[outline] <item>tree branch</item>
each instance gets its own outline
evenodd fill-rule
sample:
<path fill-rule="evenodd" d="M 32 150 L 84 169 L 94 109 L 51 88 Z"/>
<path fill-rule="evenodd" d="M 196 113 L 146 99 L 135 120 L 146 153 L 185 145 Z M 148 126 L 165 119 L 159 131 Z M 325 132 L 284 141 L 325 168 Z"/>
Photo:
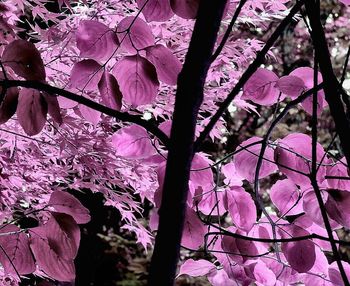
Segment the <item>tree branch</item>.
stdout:
<path fill-rule="evenodd" d="M 169 143 L 169 139 L 167 135 L 156 126 L 150 122 L 143 119 L 139 116 L 130 114 L 126 112 L 120 112 L 100 104 L 87 98 L 68 91 L 63 89 L 58 88 L 38 81 L 32 81 L 10 80 L 0 80 L 0 86 L 6 88 L 15 87 L 19 87 L 32 88 L 41 91 L 46 92 L 51 95 L 58 95 L 66 98 L 93 109 L 121 121 L 126 122 L 134 123 L 143 127 L 149 132 L 158 138 L 164 146 L 168 147 Z"/>
<path fill-rule="evenodd" d="M 186 203 L 192 158 L 194 153 L 194 143 L 196 123 L 200 107 L 203 101 L 203 91 L 207 73 L 211 63 L 210 59 L 214 48 L 221 21 L 227 0 L 201 0 L 190 44 L 183 68 L 178 78 L 178 82 L 171 134 L 161 205 L 159 212 L 159 225 L 155 243 L 154 252 L 152 258 L 148 286 L 173 286 L 179 255 L 186 208 Z"/>
<path fill-rule="evenodd" d="M 256 71 L 259 67 L 264 61 L 265 57 L 270 49 L 288 25 L 293 19 L 293 18 L 303 5 L 304 0 L 302 0 L 297 2 L 295 6 L 291 10 L 289 14 L 285 17 L 268 40 L 262 50 L 258 52 L 256 58 L 253 62 L 244 73 L 236 85 L 233 89 L 228 95 L 226 99 L 221 103 L 219 108 L 213 116 L 208 124 L 197 139 L 195 143 L 195 150 L 197 151 L 203 142 L 209 134 L 222 115 L 249 79 Z"/>

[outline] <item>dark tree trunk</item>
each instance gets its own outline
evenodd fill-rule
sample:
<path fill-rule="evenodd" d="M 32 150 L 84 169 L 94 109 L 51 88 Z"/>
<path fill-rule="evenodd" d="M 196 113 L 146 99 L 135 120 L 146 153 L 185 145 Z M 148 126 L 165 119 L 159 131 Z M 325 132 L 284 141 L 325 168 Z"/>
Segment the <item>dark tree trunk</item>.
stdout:
<path fill-rule="evenodd" d="M 193 153 L 194 137 L 198 112 L 203 100 L 203 89 L 221 20 L 227 0 L 201 0 L 199 8 L 197 18 L 189 48 L 182 71 L 179 76 L 168 155 L 161 206 L 159 212 L 160 218 L 158 232 L 156 238 L 154 252 L 152 258 L 149 281 L 149 286 L 173 286 L 179 256 L 185 213 L 188 184 Z"/>

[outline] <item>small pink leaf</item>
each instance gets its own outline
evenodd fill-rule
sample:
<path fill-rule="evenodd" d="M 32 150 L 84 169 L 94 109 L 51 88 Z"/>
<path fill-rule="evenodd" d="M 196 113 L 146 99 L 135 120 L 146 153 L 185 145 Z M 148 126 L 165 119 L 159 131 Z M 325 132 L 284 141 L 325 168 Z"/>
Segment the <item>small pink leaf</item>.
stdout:
<path fill-rule="evenodd" d="M 84 105 L 79 105 L 79 110 L 81 114 L 87 121 L 91 123 L 95 126 L 98 124 L 101 118 L 101 112 L 95 110 L 91 108 Z"/>
<path fill-rule="evenodd" d="M 73 196 L 67 192 L 60 191 L 56 191 L 52 193 L 50 197 L 49 204 L 51 206 L 58 212 L 67 214 L 73 217 L 74 220 L 79 224 L 84 224 L 89 222 L 91 218 L 89 212 L 89 210 L 84 207 L 80 202 L 80 201 Z"/>
<path fill-rule="evenodd" d="M 238 175 L 244 178 L 250 182 L 253 182 L 255 178 L 256 168 L 261 148 L 261 143 L 253 145 L 252 144 L 263 139 L 258 137 L 257 137 L 253 137 L 241 143 L 237 148 L 237 150 L 242 150 L 234 156 L 233 161 Z M 273 154 L 274 150 L 270 147 L 267 147 L 264 156 L 260 170 L 259 174 L 259 178 L 263 178 L 271 174 L 277 170 L 277 166 L 273 162 L 274 159 Z"/>
<path fill-rule="evenodd" d="M 116 155 L 124 157 L 130 159 L 141 159 L 149 157 L 155 154 L 156 151 L 152 144 L 150 137 L 145 129 L 137 125 L 130 125 L 132 126 L 122 128 L 115 133 L 112 138 L 112 144 L 116 151 Z"/>
<path fill-rule="evenodd" d="M 81 90 L 96 90 L 99 82 L 103 73 L 103 69 L 101 65 L 100 65 L 94 60 L 83 60 L 79 62 L 74 64 L 73 68 L 70 75 L 70 83 L 71 87 Z"/>
<path fill-rule="evenodd" d="M 132 16 L 128 16 L 119 22 L 118 27 L 117 25 L 118 38 L 121 44 L 121 47 L 130 53 L 135 53 L 139 50 L 141 50 L 149 46 L 154 45 L 155 41 L 154 37 L 150 28 L 147 23 L 138 17 L 136 18 Z"/>
<path fill-rule="evenodd" d="M 174 14 L 171 8 L 169 0 L 147 0 L 137 0 L 137 4 L 139 9 L 141 10 L 143 6 L 143 8 L 142 12 L 145 17 L 146 21 L 149 22 L 153 21 L 162 22 L 169 20 Z"/>
<path fill-rule="evenodd" d="M 97 60 L 105 60 L 112 56 L 118 45 L 118 39 L 115 33 L 111 30 L 105 25 L 97 21 L 93 20 L 83 20 L 79 22 L 79 26 L 76 32 L 76 36 L 77 46 L 80 51 L 80 56 Z"/>
<path fill-rule="evenodd" d="M 278 164 L 278 169 L 296 184 L 302 186 L 306 186 L 310 185 L 310 179 L 305 174 L 310 174 L 311 170 L 312 146 L 312 141 L 310 136 L 300 133 L 293 133 L 288 135 L 283 139 L 278 141 L 278 146 L 275 150 L 275 160 Z M 317 174 L 317 179 L 320 184 L 325 181 L 326 167 L 321 165 Z M 325 153 L 323 148 L 318 142 L 316 147 L 317 151 L 317 162 L 321 161 Z M 329 159 L 325 158 L 322 164 L 329 164 Z"/>
<path fill-rule="evenodd" d="M 51 95 L 44 92 L 43 95 L 44 98 L 47 103 L 48 107 L 48 111 L 49 115 L 53 118 L 54 121 L 60 125 L 63 123 L 62 117 L 60 111 L 60 107 L 56 95 Z"/>
<path fill-rule="evenodd" d="M 46 75 L 44 65 L 39 52 L 36 48 L 34 44 L 24 40 L 15 40 L 6 46 L 1 59 L 3 64 L 11 67 L 14 72 L 18 75 L 28 80 L 37 80 L 41 81 L 45 80 Z"/>
<path fill-rule="evenodd" d="M 253 226 L 256 221 L 257 216 L 256 213 L 256 208 L 254 202 L 249 194 L 241 187 L 235 186 L 237 187 L 231 187 L 227 192 L 227 198 L 228 210 L 233 221 L 236 227 L 248 232 Z"/>
<path fill-rule="evenodd" d="M 270 197 L 272 202 L 278 209 L 281 215 L 285 216 L 286 215 L 295 215 L 303 212 L 301 194 L 296 185 L 289 179 L 284 179 L 286 180 L 281 180 L 276 182 L 272 187 L 270 193 Z"/>
<path fill-rule="evenodd" d="M 11 225 L 1 226 L 0 233 L 0 244 L 2 248 L 0 251 L 0 263 L 4 268 L 6 273 L 10 273 L 16 275 L 16 271 L 20 274 L 29 274 L 35 271 L 35 266 L 33 257 L 30 251 L 29 245 L 29 241 L 27 235 L 19 232 L 20 230 L 17 226 L 9 224 Z M 5 234 L 10 233 L 12 234 Z M 6 253 L 5 255 L 4 250 Z"/>
<path fill-rule="evenodd" d="M 122 94 L 119 88 L 119 86 L 117 81 L 113 75 L 107 72 L 104 72 L 99 83 L 98 84 L 98 88 L 102 98 L 103 103 L 107 106 L 118 111 L 120 111 L 122 107 Z"/>
<path fill-rule="evenodd" d="M 208 274 L 214 270 L 216 269 L 215 265 L 212 263 L 206 260 L 201 259 L 196 261 L 192 259 L 188 259 L 181 265 L 180 270 L 178 276 L 186 274 L 193 277 L 203 276 Z"/>
<path fill-rule="evenodd" d="M 48 110 L 47 104 L 45 100 L 39 91 L 32 89 L 22 88 L 19 93 L 18 105 L 16 110 L 18 120 L 23 129 L 24 129 L 25 133 L 31 136 L 38 134 L 43 128 L 46 122 L 46 118 Z"/>
<path fill-rule="evenodd" d="M 155 66 L 159 80 L 167 84 L 172 85 L 176 85 L 178 76 L 181 70 L 182 66 L 181 62 L 179 61 L 169 49 L 162 45 L 157 45 L 146 48 L 146 58 Z"/>
<path fill-rule="evenodd" d="M 294 70 L 290 73 L 290 76 L 294 76 L 298 77 L 303 80 L 305 88 L 305 92 L 306 91 L 314 87 L 314 71 L 312 68 L 308 67 L 301 67 Z M 324 108 L 328 105 L 325 99 L 324 91 L 322 90 L 318 92 L 317 114 L 320 115 Z M 312 96 L 309 96 L 308 98 L 304 100 L 301 104 L 307 113 L 312 114 L 313 102 Z M 323 81 L 321 73 L 319 71 L 318 76 L 318 84 L 319 84 Z"/>
<path fill-rule="evenodd" d="M 116 78 L 118 82 L 125 102 L 135 107 L 142 105 L 149 104 L 153 103 L 156 97 L 159 85 L 157 78 L 156 71 L 153 65 L 149 61 L 138 55 L 134 56 L 129 56 L 125 57 L 116 64 L 113 69 L 113 74 Z"/>
<path fill-rule="evenodd" d="M 343 157 L 340 162 L 339 162 L 332 166 L 327 166 L 327 176 L 342 177 L 348 177 L 349 175 L 348 169 L 346 166 L 346 162 L 345 157 Z M 346 191 L 350 192 L 350 180 L 336 179 L 328 179 L 328 183 L 329 187 L 333 189 Z"/>
<path fill-rule="evenodd" d="M 198 217 L 195 211 L 190 208 L 187 207 L 186 216 L 186 218 L 184 224 L 184 228 L 182 236 L 181 245 L 188 248 L 197 250 L 204 242 L 204 236 L 206 232 L 206 228 Z"/>
<path fill-rule="evenodd" d="M 267 69 L 259 68 L 250 78 L 243 88 L 243 94 L 241 98 L 243 100 L 250 100 L 260 105 L 269 106 L 277 103 L 278 99 L 283 100 L 283 96 L 280 97 L 280 91 L 276 88 L 276 84 L 278 80 L 278 76 L 273 72 Z"/>
<path fill-rule="evenodd" d="M 197 15 L 197 13 L 199 6 L 199 0 L 170 0 L 172 11 L 173 9 L 174 13 L 182 18 L 187 19 L 195 19 Z"/>
<path fill-rule="evenodd" d="M 350 5 L 350 0 L 339 0 L 340 2 L 346 5 Z"/>
<path fill-rule="evenodd" d="M 242 186 L 243 182 L 241 181 L 245 178 L 243 178 L 238 174 L 235 166 L 233 162 L 230 162 L 222 167 L 222 173 L 225 177 L 224 183 L 230 186 Z"/>
<path fill-rule="evenodd" d="M 305 86 L 304 81 L 300 78 L 296 76 L 288 75 L 290 76 L 285 76 L 280 78 L 277 82 L 277 86 L 283 94 L 290 96 L 293 100 L 294 99 L 301 95 L 304 90 Z"/>
<path fill-rule="evenodd" d="M 212 171 L 210 167 L 210 166 L 212 162 L 208 159 L 201 153 L 196 153 L 193 158 L 191 167 L 190 180 L 193 184 L 194 188 L 202 187 L 205 190 L 211 190 L 214 184 L 213 172 Z"/>
<path fill-rule="evenodd" d="M 328 199 L 325 205 L 330 218 L 331 218 L 337 222 L 341 225 L 347 228 L 350 228 L 350 194 L 349 192 L 345 192 L 339 191 L 333 190 L 335 191 L 330 191 L 329 194 Z"/>

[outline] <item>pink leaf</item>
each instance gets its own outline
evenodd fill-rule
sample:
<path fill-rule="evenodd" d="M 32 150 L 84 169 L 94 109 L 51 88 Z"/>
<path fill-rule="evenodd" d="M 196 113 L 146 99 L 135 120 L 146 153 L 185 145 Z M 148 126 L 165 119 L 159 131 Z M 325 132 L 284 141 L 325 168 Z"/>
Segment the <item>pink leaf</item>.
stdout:
<path fill-rule="evenodd" d="M 330 265 L 328 271 L 329 278 L 332 283 L 333 286 L 344 286 L 344 283 L 342 278 L 336 261 L 335 261 L 331 264 Z M 350 267 L 349 263 L 345 261 L 341 261 L 341 265 L 342 264 L 345 271 L 347 277 L 350 279 Z"/>
<path fill-rule="evenodd" d="M 208 274 L 214 270 L 216 269 L 215 265 L 212 263 L 206 260 L 201 259 L 196 261 L 192 259 L 188 259 L 181 265 L 180 270 L 178 276 L 186 274 L 193 277 L 203 276 Z"/>
<path fill-rule="evenodd" d="M 14 87 L 10 87 L 12 88 L 8 88 L 5 94 L 3 101 L 0 106 L 0 124 L 2 124 L 8 121 L 16 112 L 18 101 L 19 92 L 18 88 Z M 3 74 L 2 76 L 0 72 L 0 80 L 4 80 Z M 3 91 L 1 85 L 0 88 L 0 93 L 1 95 Z"/>
<path fill-rule="evenodd" d="M 293 269 L 300 273 L 304 273 L 307 272 L 314 266 L 316 258 L 315 245 L 311 240 L 304 240 L 292 242 L 282 243 L 282 251 L 290 265 Z M 289 226 L 286 232 L 280 230 L 282 237 L 287 238 L 301 236 L 306 236 L 310 234 L 305 230 L 300 227 L 296 226 Z"/>
<path fill-rule="evenodd" d="M 118 45 L 118 39 L 115 33 L 111 30 L 105 25 L 97 21 L 93 20 L 83 20 L 79 22 L 79 26 L 76 32 L 76 36 L 77 46 L 80 51 L 80 56 L 97 60 L 105 60 L 112 56 Z"/>
<path fill-rule="evenodd" d="M 31 243 L 30 245 L 36 260 L 37 264 L 41 270 L 54 279 L 61 281 L 65 281 L 69 282 L 75 280 L 75 267 L 72 259 L 66 260 L 62 258 L 55 252 L 50 244 L 48 239 L 35 234 L 35 232 L 31 232 Z"/>
<path fill-rule="evenodd" d="M 339 0 L 340 2 L 346 5 L 350 5 L 350 0 Z"/>
<path fill-rule="evenodd" d="M 175 14 L 185 19 L 194 19 L 196 18 L 200 0 L 170 0 L 172 10 L 173 10 Z"/>
<path fill-rule="evenodd" d="M 272 271 L 268 268 L 264 262 L 260 261 L 259 261 L 254 265 L 253 274 L 257 282 L 260 283 L 265 286 L 274 286 L 276 282 L 276 276 L 273 271 Z"/>
<path fill-rule="evenodd" d="M 154 37 L 150 28 L 147 23 L 138 17 L 136 18 L 132 16 L 128 16 L 119 22 L 118 27 L 117 25 L 118 38 L 121 44 L 121 47 L 130 53 L 135 53 L 139 50 L 141 50 L 149 46 L 154 45 L 155 41 Z"/>
<path fill-rule="evenodd" d="M 83 60 L 75 64 L 74 65 L 70 75 L 70 83 L 71 87 L 81 90 L 96 90 L 99 82 L 103 73 L 102 67 L 94 60 Z"/>
<path fill-rule="evenodd" d="M 149 22 L 153 21 L 162 22 L 169 20 L 174 14 L 172 10 L 171 11 L 170 1 L 168 0 L 147 0 L 137 0 L 137 4 L 139 9 L 143 8 L 142 12 L 146 19 L 148 23 Z M 145 5 L 146 1 L 148 3 Z"/>
<path fill-rule="evenodd" d="M 290 96 L 292 99 L 296 99 L 297 97 L 301 95 L 304 90 L 305 86 L 304 81 L 300 78 L 296 76 L 288 75 L 290 76 L 285 76 L 280 78 L 277 82 L 277 86 L 280 90 L 280 91 L 286 95 Z"/>
<path fill-rule="evenodd" d="M 350 228 L 350 194 L 349 192 L 345 192 L 339 191 L 333 190 L 335 191 L 329 191 L 329 194 L 328 199 L 325 205 L 330 218 L 331 218 L 337 222 L 341 225 L 347 228 Z"/>
<path fill-rule="evenodd" d="M 243 88 L 243 94 L 241 98 L 243 100 L 250 100 L 258 104 L 268 106 L 275 104 L 278 100 L 280 96 L 279 90 L 275 87 L 278 80 L 278 76 L 273 72 L 267 69 L 259 68 L 250 78 Z M 279 99 L 282 100 L 283 96 Z"/>
<path fill-rule="evenodd" d="M 306 186 L 310 185 L 310 181 L 306 174 L 311 174 L 312 142 L 311 138 L 307 135 L 300 133 L 293 133 L 288 135 L 284 138 L 278 141 L 278 146 L 275 150 L 275 160 L 278 164 L 279 170 L 283 173 L 297 185 Z M 325 166 L 321 166 L 318 171 L 317 175 L 317 179 L 320 184 L 325 180 L 326 169 Z M 323 148 L 318 142 L 316 147 L 317 151 L 317 162 L 321 161 L 325 153 Z M 323 161 L 323 164 L 329 164 L 329 159 L 325 158 Z"/>
<path fill-rule="evenodd" d="M 18 120 L 23 129 L 24 129 L 25 133 L 31 136 L 38 134 L 43 128 L 46 122 L 46 118 L 48 110 L 47 104 L 45 100 L 39 91 L 32 89 L 22 88 L 19 93 L 18 105 L 16 110 Z"/>
<path fill-rule="evenodd" d="M 327 176 L 342 177 L 349 177 L 349 174 L 348 169 L 346 166 L 346 162 L 345 157 L 343 157 L 340 162 L 339 162 L 332 166 L 327 166 Z M 346 191 L 350 191 L 350 180 L 338 179 L 330 179 L 329 177 L 328 182 L 329 187 L 333 189 Z"/>
<path fill-rule="evenodd" d="M 101 112 L 95 110 L 91 108 L 84 105 L 79 105 L 79 110 L 81 114 L 87 121 L 91 123 L 95 126 L 99 123 L 101 115 Z"/>
<path fill-rule="evenodd" d="M 224 269 L 222 269 L 215 272 L 211 272 L 207 277 L 210 283 L 214 286 L 235 286 L 237 285 L 234 280 L 231 280 Z"/>
<path fill-rule="evenodd" d="M 243 178 L 239 175 L 233 162 L 230 162 L 222 167 L 222 173 L 225 177 L 224 183 L 230 186 L 242 186 L 243 182 L 242 183 Z"/>
<path fill-rule="evenodd" d="M 122 128 L 115 133 L 112 138 L 112 144 L 116 151 L 116 155 L 124 157 L 130 159 L 141 159 L 149 157 L 155 154 L 156 151 L 152 144 L 150 137 L 145 129 L 137 125 L 130 125 L 132 126 Z"/>
<path fill-rule="evenodd" d="M 4 268 L 6 273 L 16 274 L 16 270 L 20 274 L 29 274 L 35 271 L 35 266 L 33 257 L 30 251 L 28 238 L 26 234 L 18 232 L 21 230 L 17 226 L 10 224 L 11 225 L 1 226 L 0 233 L 0 244 L 2 248 L 0 251 L 0 263 Z M 5 234 L 10 233 L 12 234 Z"/>
<path fill-rule="evenodd" d="M 1 59 L 3 64 L 11 67 L 14 72 L 18 75 L 28 80 L 37 80 L 41 81 L 45 80 L 46 75 L 44 65 L 39 52 L 33 44 L 27 41 L 23 40 L 15 40 L 6 46 Z"/>
<path fill-rule="evenodd" d="M 60 125 L 63 123 L 62 117 L 60 111 L 60 107 L 57 98 L 57 96 L 55 95 L 48 94 L 44 92 L 43 95 L 44 98 L 47 103 L 48 107 L 48 111 L 49 115 L 53 118 L 54 121 Z"/>
<path fill-rule="evenodd" d="M 213 188 L 214 182 L 213 173 L 210 166 L 212 162 L 208 159 L 201 153 L 196 153 L 193 158 L 191 167 L 190 180 L 193 184 L 194 188 L 202 187 L 205 190 L 209 190 Z"/>
<path fill-rule="evenodd" d="M 155 66 L 159 80 L 167 84 L 172 85 L 176 85 L 178 76 L 181 70 L 182 66 L 181 62 L 179 61 L 169 49 L 162 45 L 159 44 L 154 46 L 148 47 L 146 50 L 146 58 Z"/>
<path fill-rule="evenodd" d="M 157 94 L 159 83 L 157 79 L 156 71 L 153 65 L 149 61 L 138 55 L 132 56 L 125 57 L 117 63 L 113 69 L 113 73 L 117 80 L 119 84 L 124 99 L 126 103 L 130 104 L 135 107 L 146 104 L 150 104 L 154 102 Z"/>
<path fill-rule="evenodd" d="M 233 161 L 235 165 L 236 169 L 238 175 L 246 179 L 251 182 L 253 182 L 255 178 L 256 168 L 261 148 L 261 143 L 253 145 L 252 144 L 263 139 L 261 138 L 257 137 L 253 137 L 241 143 L 237 148 L 240 152 L 234 156 Z M 271 174 L 277 170 L 277 166 L 273 162 L 273 150 L 271 147 L 267 147 L 264 155 L 264 159 L 261 166 L 259 174 L 259 178 L 263 178 Z"/>
<path fill-rule="evenodd" d="M 198 206 L 200 211 L 204 214 L 206 215 L 222 215 L 226 212 L 227 206 L 228 205 L 224 203 L 228 201 L 227 200 L 226 191 L 212 191 L 202 196 Z M 219 214 L 218 213 L 219 210 Z"/>
<path fill-rule="evenodd" d="M 99 83 L 98 84 L 98 88 L 102 98 L 103 103 L 107 106 L 118 111 L 120 111 L 122 107 L 122 94 L 119 88 L 119 86 L 117 81 L 113 75 L 107 72 L 104 72 Z"/>
<path fill-rule="evenodd" d="M 80 202 L 80 201 L 73 196 L 67 192 L 60 191 L 56 191 L 52 193 L 50 197 L 49 204 L 51 206 L 58 212 L 67 214 L 73 217 L 74 220 L 79 224 L 84 224 L 89 222 L 91 218 L 89 214 L 89 210 L 84 207 Z"/>
<path fill-rule="evenodd" d="M 66 260 L 73 259 L 76 257 L 79 245 L 80 239 L 80 231 L 78 226 L 71 216 L 66 214 L 60 213 L 52 213 L 52 214 L 48 221 L 44 225 L 34 228 L 29 231 L 34 234 L 47 239 L 51 247 L 57 255 Z M 64 227 L 60 226 L 64 222 Z"/>
<path fill-rule="evenodd" d="M 250 195 L 241 187 L 231 187 L 227 192 L 227 198 L 228 210 L 233 221 L 236 227 L 248 232 L 253 226 L 256 221 L 257 216 L 256 213 L 256 208 L 254 203 Z"/>
<path fill-rule="evenodd" d="M 76 256 L 80 240 L 80 231 L 78 226 L 71 216 L 60 213 L 53 213 L 47 222 L 43 225 L 30 230 L 31 240 L 31 248 L 35 257 L 37 264 L 41 270 L 51 277 L 59 281 L 73 281 L 75 277 L 75 269 L 73 260 Z"/>
<path fill-rule="evenodd" d="M 324 223 L 318 202 L 317 198 L 313 190 L 304 193 L 303 200 L 303 208 L 306 214 L 312 221 L 320 226 L 324 227 Z M 340 225 L 335 221 L 333 219 L 329 218 L 330 222 L 332 228 L 336 228 Z M 327 192 L 323 192 L 321 193 L 324 204 L 325 203 L 326 203 L 328 199 L 328 194 Z"/>
<path fill-rule="evenodd" d="M 301 67 L 296 69 L 290 73 L 290 76 L 294 76 L 298 77 L 303 80 L 305 87 L 305 91 L 306 91 L 314 87 L 314 71 L 312 68 L 308 67 Z M 325 96 L 323 90 L 322 90 L 318 92 L 318 97 L 317 114 L 320 115 L 324 108 L 328 105 L 325 99 Z M 312 96 L 309 96 L 308 98 L 304 100 L 301 104 L 307 113 L 312 114 L 312 109 L 313 103 Z M 318 83 L 319 85 L 322 81 L 322 76 L 320 72 L 318 74 Z"/>
<path fill-rule="evenodd" d="M 281 180 L 276 182 L 272 187 L 270 193 L 270 197 L 272 202 L 278 209 L 281 215 L 285 216 L 286 215 L 295 215 L 303 212 L 301 196 L 300 192 L 295 184 L 289 179 L 284 179 L 286 180 Z"/>
<path fill-rule="evenodd" d="M 188 248 L 197 250 L 204 242 L 204 236 L 206 232 L 206 228 L 198 217 L 195 211 L 187 207 L 186 216 L 186 218 L 184 224 L 184 228 L 182 236 L 181 245 Z"/>

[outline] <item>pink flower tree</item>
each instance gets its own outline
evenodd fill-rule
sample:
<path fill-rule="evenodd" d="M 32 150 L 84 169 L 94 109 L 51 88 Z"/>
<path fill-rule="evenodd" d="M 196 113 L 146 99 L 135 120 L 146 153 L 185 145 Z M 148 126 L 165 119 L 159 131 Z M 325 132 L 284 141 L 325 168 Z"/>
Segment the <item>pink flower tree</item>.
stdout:
<path fill-rule="evenodd" d="M 44 0 L 8 0 L 0 3 L 0 181 L 0 280 L 3 285 L 20 285 L 29 275 L 41 278 L 48 285 L 64 282 L 74 285 L 76 278 L 75 259 L 78 253 L 82 229 L 94 216 L 73 194 L 89 191 L 103 195 L 105 205 L 113 207 L 119 212 L 123 229 L 133 233 L 144 249 L 153 251 L 148 280 L 149 285 L 174 285 L 175 278 L 186 274 L 193 277 L 205 276 L 211 285 L 349 285 L 350 265 L 341 253 L 341 247 L 348 247 L 350 243 L 337 234 L 350 228 L 350 208 L 349 181 L 350 147 L 349 100 L 346 85 L 350 48 L 343 53 L 341 76 L 332 61 L 340 40 L 326 38 L 346 22 L 346 15 L 350 15 L 349 1 L 340 1 L 337 5 L 344 15 L 324 28 L 320 10 L 320 1 L 258 0 L 192 0 L 80 1 L 60 0 L 56 3 Z M 287 29 L 296 28 L 295 45 L 309 40 L 313 54 L 309 65 L 300 66 L 288 72 L 282 70 L 278 42 Z M 240 139 L 232 150 L 221 146 L 232 137 L 231 127 L 239 124 L 238 133 L 254 117 L 260 119 L 269 112 L 262 131 Z M 285 119 L 298 112 L 305 115 L 307 129 L 290 130 L 282 136 L 275 130 Z M 320 143 L 318 131 L 326 112 L 334 121 L 334 127 L 326 129 L 330 140 Z M 25 227 L 19 222 L 23 217 L 35 220 L 35 226 Z M 143 216 L 145 203 L 152 204 L 152 214 Z M 182 248 L 188 253 L 183 261 L 179 261 Z M 207 151 L 206 144 L 214 146 L 214 151 Z"/>

